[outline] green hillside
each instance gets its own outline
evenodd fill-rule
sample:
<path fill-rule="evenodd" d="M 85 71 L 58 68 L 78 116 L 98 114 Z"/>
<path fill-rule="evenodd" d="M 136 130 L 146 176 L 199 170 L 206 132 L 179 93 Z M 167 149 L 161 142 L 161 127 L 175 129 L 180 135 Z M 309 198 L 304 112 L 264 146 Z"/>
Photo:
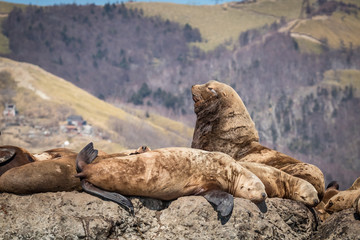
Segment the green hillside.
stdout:
<path fill-rule="evenodd" d="M 36 66 L 30 64 L 17 62 L 4 58 L 0 58 L 0 72 L 4 71 L 9 72 L 16 82 L 18 87 L 17 87 L 15 100 L 20 114 L 29 109 L 42 115 L 46 115 L 50 110 L 55 114 L 62 114 L 53 109 L 58 109 L 63 112 L 81 115 L 86 119 L 88 123 L 100 129 L 108 134 L 113 139 L 119 139 L 118 134 L 123 141 L 119 143 L 119 148 L 135 147 L 145 144 L 151 147 L 160 147 L 164 145 L 169 144 L 176 146 L 188 146 L 191 139 L 193 130 L 183 124 L 160 116 L 152 113 L 148 114 L 138 110 L 136 114 L 130 114 L 122 110 L 91 95 L 85 91 L 66 81 L 47 72 Z M 64 109 L 65 105 L 67 109 Z"/>

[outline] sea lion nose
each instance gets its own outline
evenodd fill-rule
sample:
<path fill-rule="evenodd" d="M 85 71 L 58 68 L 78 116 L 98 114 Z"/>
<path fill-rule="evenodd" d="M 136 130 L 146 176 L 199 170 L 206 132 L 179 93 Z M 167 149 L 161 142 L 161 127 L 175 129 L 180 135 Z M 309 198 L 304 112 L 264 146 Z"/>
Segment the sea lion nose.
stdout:
<path fill-rule="evenodd" d="M 261 195 L 264 200 L 267 196 L 266 193 L 263 192 Z"/>
<path fill-rule="evenodd" d="M 314 202 L 314 206 L 318 205 L 319 201 L 318 199 L 314 199 L 313 204 Z"/>

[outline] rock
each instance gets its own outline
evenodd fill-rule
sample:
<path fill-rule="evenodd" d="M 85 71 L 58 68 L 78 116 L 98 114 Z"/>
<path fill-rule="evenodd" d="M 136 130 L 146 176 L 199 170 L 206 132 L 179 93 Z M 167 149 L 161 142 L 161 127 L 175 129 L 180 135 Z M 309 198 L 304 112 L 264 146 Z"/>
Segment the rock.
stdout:
<path fill-rule="evenodd" d="M 105 201 L 86 193 L 76 192 L 58 192 L 56 193 L 43 193 L 23 196 L 4 193 L 0 193 L 0 239 L 151 239 L 217 239 L 221 238 L 230 239 L 307 239 L 311 237 L 318 239 L 319 234 L 326 236 L 331 226 L 325 225 L 319 227 L 319 231 L 316 231 L 317 221 L 311 210 L 302 204 L 291 200 L 274 198 L 266 200 L 267 212 L 263 213 L 255 204 L 246 199 L 236 198 L 233 213 L 229 219 L 219 219 L 217 214 L 212 207 L 203 197 L 197 196 L 182 197 L 176 200 L 169 202 L 146 198 L 131 198 L 135 209 L 135 217 L 113 202 Z M 330 220 L 336 224 L 343 221 L 344 227 L 351 217 L 349 212 L 349 219 Z M 347 229 L 345 234 L 355 232 Z"/>

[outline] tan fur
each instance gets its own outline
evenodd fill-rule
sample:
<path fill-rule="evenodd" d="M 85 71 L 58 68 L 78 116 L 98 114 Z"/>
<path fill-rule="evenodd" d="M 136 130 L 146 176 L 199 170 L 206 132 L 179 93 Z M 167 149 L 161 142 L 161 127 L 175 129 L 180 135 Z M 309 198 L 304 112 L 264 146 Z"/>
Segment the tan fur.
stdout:
<path fill-rule="evenodd" d="M 205 84 L 192 86 L 192 91 L 194 103 L 194 110 L 197 116 L 196 124 L 193 137 L 192 147 L 209 151 L 220 151 L 228 154 L 238 161 L 255 162 L 262 163 L 282 170 L 289 174 L 303 179 L 309 182 L 314 186 L 318 193 L 319 198 L 321 199 L 325 190 L 324 176 L 320 169 L 313 165 L 305 163 L 284 154 L 263 146 L 259 142 L 258 132 L 256 131 L 255 126 L 246 108 L 238 94 L 228 85 L 214 81 L 211 81 Z"/>
<path fill-rule="evenodd" d="M 330 213 L 337 212 L 346 209 L 352 208 L 356 199 L 360 196 L 360 190 L 347 190 L 343 191 L 339 191 L 339 193 L 330 198 L 326 205 L 325 206 L 325 210 Z"/>
<path fill-rule="evenodd" d="M 352 185 L 348 190 L 356 190 L 360 189 L 360 177 L 356 179 Z"/>
<path fill-rule="evenodd" d="M 181 196 L 192 195 L 197 195 L 213 189 L 226 191 L 236 197 L 241 197 L 249 199 L 255 202 L 262 202 L 266 198 L 265 187 L 258 177 L 249 171 L 237 164 L 231 157 L 226 154 L 218 152 L 208 152 L 200 150 L 188 148 L 163 148 L 140 154 L 120 157 L 115 157 L 103 158 L 94 163 L 86 165 L 83 169 L 81 176 L 94 185 L 105 190 L 116 192 L 125 195 L 152 197 L 164 200 L 170 200 L 175 199 Z"/>
<path fill-rule="evenodd" d="M 21 166 L 10 169 L 0 177 L 0 192 L 8 192 L 20 194 L 43 192 L 69 191 L 76 190 L 80 190 L 81 188 L 79 179 L 75 177 L 76 171 L 75 162 L 77 154 L 67 149 L 55 149 L 49 150 L 41 154 L 43 156 L 48 156 L 48 160 L 37 161 Z"/>
<path fill-rule="evenodd" d="M 321 220 L 321 221 L 325 221 L 330 215 L 329 213 L 325 211 L 325 206 L 330 199 L 334 196 L 339 193 L 339 190 L 335 189 L 337 187 L 331 187 L 327 189 L 326 190 L 324 196 L 322 200 L 315 208 L 315 209 L 318 213 L 318 215 Z"/>
<path fill-rule="evenodd" d="M 309 206 L 316 206 L 319 202 L 316 189 L 308 182 L 304 180 L 290 175 L 280 170 L 273 167 L 262 164 L 251 162 L 240 162 L 239 164 L 249 170 L 257 176 L 258 176 L 265 186 L 266 192 L 269 198 L 276 197 L 281 198 L 292 199 L 303 203 Z"/>
<path fill-rule="evenodd" d="M 25 149 L 19 147 L 7 145 L 8 146 L 0 146 L 0 150 L 3 149 L 11 149 L 15 151 L 15 154 L 12 158 L 5 162 L 1 164 L 0 165 L 0 176 L 12 168 L 21 166 L 35 161 L 35 159 L 32 155 L 31 153 L 30 153 Z"/>

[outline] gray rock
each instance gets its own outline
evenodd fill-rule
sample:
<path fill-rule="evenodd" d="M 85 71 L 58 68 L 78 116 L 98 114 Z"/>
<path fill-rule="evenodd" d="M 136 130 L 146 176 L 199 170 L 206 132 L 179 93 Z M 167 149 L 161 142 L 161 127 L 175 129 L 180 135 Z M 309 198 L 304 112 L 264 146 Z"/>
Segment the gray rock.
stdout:
<path fill-rule="evenodd" d="M 327 234 L 327 229 L 331 229 L 331 226 L 320 226 L 319 231 L 315 231 L 317 220 L 310 209 L 300 203 L 290 200 L 273 198 L 266 200 L 267 212 L 263 213 L 256 205 L 248 200 L 236 198 L 233 213 L 229 219 L 219 219 L 213 208 L 203 197 L 197 196 L 182 197 L 174 201 L 168 202 L 146 198 L 131 198 L 135 209 L 135 217 L 113 202 L 105 201 L 86 193 L 74 192 L 59 192 L 55 193 L 44 193 L 22 196 L 4 193 L 0 193 L 0 239 L 221 239 L 305 239 L 312 238 L 321 239 L 320 234 Z M 357 231 L 346 230 L 345 234 L 352 234 Z M 356 224 L 359 229 L 359 220 Z M 345 226 L 347 220 L 343 220 Z M 349 211 L 349 222 L 351 216 Z"/>

